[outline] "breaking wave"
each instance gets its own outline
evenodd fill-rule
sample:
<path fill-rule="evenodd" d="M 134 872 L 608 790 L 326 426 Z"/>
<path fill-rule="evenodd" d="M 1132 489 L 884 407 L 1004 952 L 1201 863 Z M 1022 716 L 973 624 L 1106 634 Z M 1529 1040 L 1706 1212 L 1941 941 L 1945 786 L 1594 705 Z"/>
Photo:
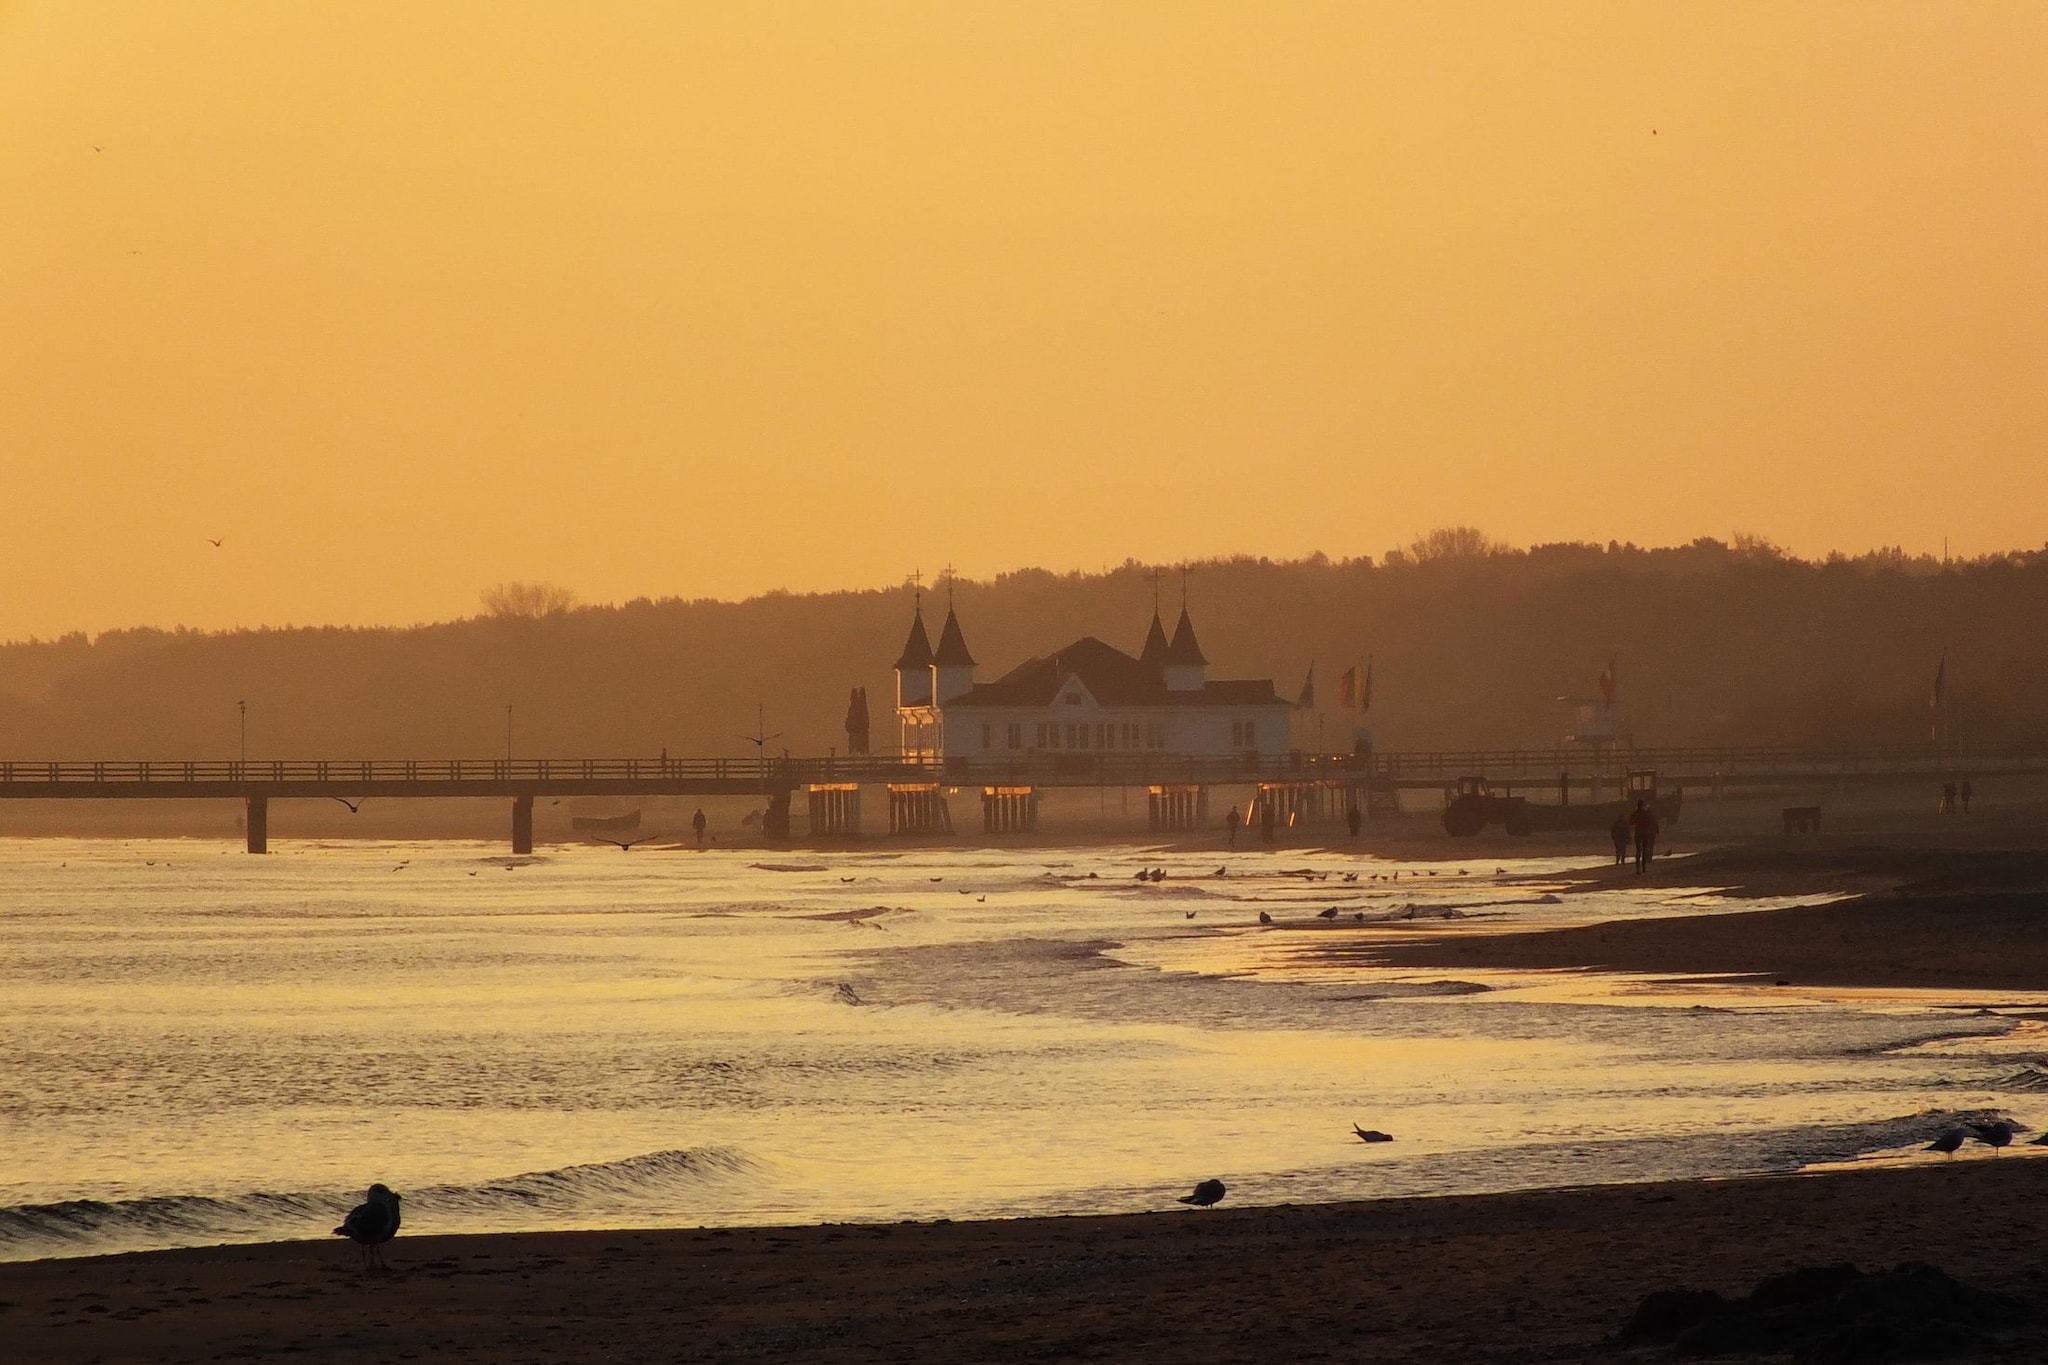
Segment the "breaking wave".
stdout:
<path fill-rule="evenodd" d="M 692 1195 L 711 1182 L 759 1176 L 760 1164 L 729 1148 L 664 1151 L 520 1174 L 471 1185 L 433 1185 L 401 1190 L 408 1229 L 441 1232 L 518 1226 L 567 1225 L 598 1215 L 672 1216 L 690 1206 Z M 86 1199 L 0 1207 L 0 1260 L 92 1254 L 214 1242 L 241 1242 L 325 1235 L 361 1197 L 358 1193 L 255 1192 L 232 1196 L 180 1195 L 109 1201 Z"/>

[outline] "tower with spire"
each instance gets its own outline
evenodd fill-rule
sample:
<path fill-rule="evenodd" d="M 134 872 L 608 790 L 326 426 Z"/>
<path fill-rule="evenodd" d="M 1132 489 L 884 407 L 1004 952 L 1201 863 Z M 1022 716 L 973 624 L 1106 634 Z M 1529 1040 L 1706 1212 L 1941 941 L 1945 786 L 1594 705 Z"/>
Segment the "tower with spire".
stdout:
<path fill-rule="evenodd" d="M 897 677 L 897 705 L 899 709 L 930 705 L 933 698 L 932 668 L 934 655 L 922 616 L 920 592 L 914 600 L 913 619 L 907 640 L 894 666 Z"/>
<path fill-rule="evenodd" d="M 1163 682 L 1168 691 L 1176 693 L 1199 693 L 1205 688 L 1207 660 L 1198 643 L 1187 607 L 1184 603 L 1171 640 L 1165 653 L 1163 663 Z"/>
<path fill-rule="evenodd" d="M 932 661 L 933 685 L 932 700 L 941 707 L 968 693 L 974 686 L 974 673 L 976 662 L 969 651 L 954 607 L 952 578 L 949 572 L 947 588 L 948 609 L 939 644 Z"/>

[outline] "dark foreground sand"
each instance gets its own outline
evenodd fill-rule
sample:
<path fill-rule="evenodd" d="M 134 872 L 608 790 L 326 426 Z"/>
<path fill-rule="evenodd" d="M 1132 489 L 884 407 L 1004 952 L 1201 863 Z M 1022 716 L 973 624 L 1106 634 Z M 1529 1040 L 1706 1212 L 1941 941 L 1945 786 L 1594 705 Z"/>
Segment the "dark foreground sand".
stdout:
<path fill-rule="evenodd" d="M 1670 1348 L 1608 1344 L 1642 1294 L 1679 1284 L 1742 1292 L 1768 1273 L 1845 1259 L 1873 1268 L 1925 1260 L 1972 1284 L 2036 1300 L 2048 1291 L 2048 1164 L 2012 1153 L 1925 1166 L 1801 1177 L 1317 1206 L 955 1224 L 400 1238 L 389 1275 L 365 1276 L 339 1240 L 0 1266 L 0 1357 L 10 1361 L 408 1360 L 1027 1360 L 1481 1362 L 1670 1359 Z M 2034 1360 L 2038 1343 L 1999 1358 Z"/>

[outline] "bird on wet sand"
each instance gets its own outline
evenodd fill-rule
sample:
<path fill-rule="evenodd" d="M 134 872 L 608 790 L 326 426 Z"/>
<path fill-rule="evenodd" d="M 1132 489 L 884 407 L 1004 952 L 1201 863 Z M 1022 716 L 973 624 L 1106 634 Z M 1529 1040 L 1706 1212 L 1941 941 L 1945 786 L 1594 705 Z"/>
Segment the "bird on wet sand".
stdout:
<path fill-rule="evenodd" d="M 400 1197 L 380 1183 L 369 1186 L 365 1202 L 355 1207 L 333 1231 L 333 1235 L 346 1236 L 358 1244 L 364 1270 L 387 1269 L 381 1254 L 381 1247 L 395 1236 L 400 1226 Z"/>
<path fill-rule="evenodd" d="M 1189 1195 L 1178 1197 L 1177 1202 L 1197 1207 L 1210 1207 L 1221 1201 L 1227 1193 L 1227 1188 L 1221 1180 L 1211 1178 L 1198 1183 Z"/>
<path fill-rule="evenodd" d="M 1965 1142 L 1967 1135 L 1963 1128 L 1951 1128 L 1940 1134 L 1925 1150 L 1941 1152 L 1951 1157 Z"/>
<path fill-rule="evenodd" d="M 1968 1125 L 1974 1138 L 1978 1141 L 1992 1147 L 1996 1151 L 2010 1145 L 2015 1132 L 2015 1126 L 2008 1121 L 1998 1120 L 1987 1124 L 1972 1123 Z"/>
<path fill-rule="evenodd" d="M 1274 922 L 1270 913 L 1262 910 L 1258 916 L 1258 922 L 1263 925 L 1270 925 Z"/>
<path fill-rule="evenodd" d="M 1338 916 L 1339 912 L 1338 908 L 1333 906 L 1319 913 L 1319 918 L 1328 919 L 1334 919 Z"/>
<path fill-rule="evenodd" d="M 1354 1122 L 1354 1132 L 1361 1141 L 1368 1143 L 1381 1143 L 1390 1142 L 1394 1140 L 1390 1134 L 1377 1130 L 1365 1130 Z"/>

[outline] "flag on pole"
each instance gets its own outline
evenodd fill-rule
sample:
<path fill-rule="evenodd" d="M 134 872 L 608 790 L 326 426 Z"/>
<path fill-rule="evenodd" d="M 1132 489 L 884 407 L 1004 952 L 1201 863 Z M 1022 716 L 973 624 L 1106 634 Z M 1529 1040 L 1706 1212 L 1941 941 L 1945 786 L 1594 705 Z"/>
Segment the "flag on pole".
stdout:
<path fill-rule="evenodd" d="M 1939 709 L 1945 697 L 1946 681 L 1946 657 L 1944 652 L 1938 665 L 1930 698 L 1930 709 Z"/>
<path fill-rule="evenodd" d="M 1369 655 L 1365 668 L 1362 682 L 1358 709 L 1362 713 L 1369 711 L 1372 702 L 1373 684 L 1373 663 Z"/>
<path fill-rule="evenodd" d="M 1612 655 L 1605 671 L 1599 677 L 1599 687 L 1603 701 L 1610 707 L 1616 702 L 1618 691 L 1618 658 Z"/>
<path fill-rule="evenodd" d="M 1357 707 L 1360 684 L 1359 670 L 1355 666 L 1345 670 L 1339 680 L 1339 706 L 1347 710 Z"/>
<path fill-rule="evenodd" d="M 1315 666 L 1313 660 L 1310 665 L 1296 705 L 1297 709 L 1313 710 L 1316 704 L 1315 683 Z"/>

